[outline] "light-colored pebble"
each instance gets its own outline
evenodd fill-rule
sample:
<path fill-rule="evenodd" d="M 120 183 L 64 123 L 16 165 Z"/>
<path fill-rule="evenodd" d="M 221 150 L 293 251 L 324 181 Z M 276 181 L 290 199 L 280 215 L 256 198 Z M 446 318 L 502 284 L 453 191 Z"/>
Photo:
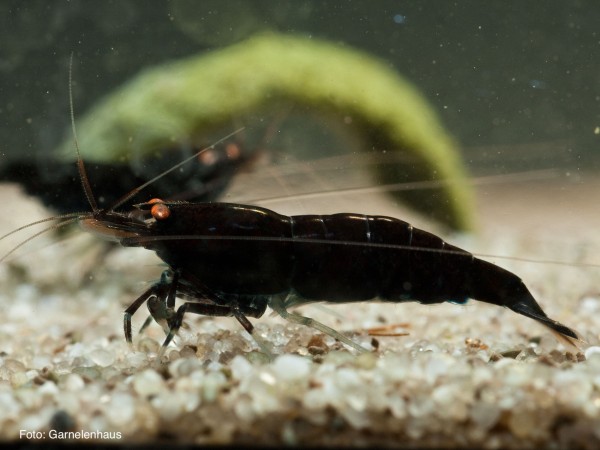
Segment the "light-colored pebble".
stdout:
<path fill-rule="evenodd" d="M 91 361 L 99 366 L 104 367 L 109 366 L 113 364 L 115 360 L 115 356 L 113 352 L 103 349 L 96 349 L 89 353 L 89 357 Z"/>
<path fill-rule="evenodd" d="M 299 380 L 304 380 L 307 378 L 310 371 L 310 362 L 308 359 L 299 356 L 286 354 L 278 357 L 277 358 L 272 365 L 273 374 L 277 379 L 285 382 L 289 382 Z"/>
<path fill-rule="evenodd" d="M 147 369 L 133 376 L 133 388 L 138 395 L 142 397 L 147 397 L 158 394 L 163 391 L 165 387 L 163 378 L 157 372 L 152 369 Z"/>

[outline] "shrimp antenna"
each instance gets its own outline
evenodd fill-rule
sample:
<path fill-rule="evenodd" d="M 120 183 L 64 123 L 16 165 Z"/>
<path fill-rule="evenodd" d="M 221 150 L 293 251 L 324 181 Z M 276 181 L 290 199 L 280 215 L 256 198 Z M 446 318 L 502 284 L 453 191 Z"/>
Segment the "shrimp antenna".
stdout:
<path fill-rule="evenodd" d="M 38 232 L 29 237 L 18 244 L 0 258 L 0 263 L 6 260 L 6 258 L 12 254 L 17 250 L 32 240 L 41 235 L 47 232 L 58 229 L 73 223 L 77 221 L 79 216 L 71 217 L 59 223 L 57 223 Z M 35 222 L 34 224 L 42 223 L 43 222 L 56 219 L 57 218 L 51 218 Z M 28 226 L 19 228 L 22 229 Z M 6 234 L 3 238 L 7 236 Z"/>
<path fill-rule="evenodd" d="M 25 229 L 44 222 L 60 220 L 65 219 L 75 219 L 90 213 L 84 212 L 76 212 L 74 213 L 69 213 L 38 220 L 22 226 L 5 234 L 0 237 L 0 241 L 11 235 L 12 235 Z"/>
<path fill-rule="evenodd" d="M 71 52 L 69 66 L 69 96 L 70 110 L 71 124 L 74 141 L 77 157 L 77 164 L 81 182 L 84 191 L 89 204 L 94 212 L 97 212 L 99 209 L 90 184 L 89 180 L 81 154 L 78 140 L 76 132 L 72 86 L 72 76 L 73 56 L 73 52 Z"/>

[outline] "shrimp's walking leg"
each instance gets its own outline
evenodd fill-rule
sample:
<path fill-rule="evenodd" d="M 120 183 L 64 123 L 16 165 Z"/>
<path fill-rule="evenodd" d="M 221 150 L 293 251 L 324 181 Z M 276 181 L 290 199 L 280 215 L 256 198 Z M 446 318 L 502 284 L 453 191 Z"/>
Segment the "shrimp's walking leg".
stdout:
<path fill-rule="evenodd" d="M 289 321 L 310 327 L 311 327 L 328 335 L 358 351 L 360 353 L 368 352 L 369 351 L 337 331 L 311 318 L 306 317 L 296 313 L 287 311 L 286 303 L 292 303 L 287 300 L 287 297 L 292 294 L 288 294 L 284 297 L 283 295 L 275 295 L 270 298 L 269 306 L 283 318 Z"/>
<path fill-rule="evenodd" d="M 132 343 L 132 329 L 131 320 L 133 315 L 143 303 L 152 299 L 156 299 L 160 302 L 164 297 L 168 295 L 168 288 L 170 287 L 170 283 L 166 278 L 164 272 L 159 282 L 155 284 L 136 299 L 124 312 L 124 331 L 127 342 L 130 344 Z M 141 331 L 148 326 L 149 319 L 147 319 L 142 327 Z"/>
<path fill-rule="evenodd" d="M 237 305 L 219 305 L 204 303 L 186 302 L 180 306 L 175 314 L 170 317 L 166 317 L 168 326 L 165 330 L 167 335 L 159 353 L 159 357 L 163 354 L 166 348 L 177 333 L 183 321 L 183 318 L 186 313 L 190 313 L 208 316 L 234 316 L 251 336 L 264 353 L 268 355 L 271 360 L 273 357 L 269 347 L 263 340 L 254 333 L 254 327 L 244 314 L 238 309 Z M 154 316 L 155 320 L 162 318 L 161 316 Z M 173 311 L 168 309 L 168 307 L 165 311 Z"/>
<path fill-rule="evenodd" d="M 183 293 L 196 298 L 198 302 L 185 302 L 175 312 L 175 303 L 178 291 L 182 287 L 179 281 L 182 275 L 179 271 L 165 270 L 161 276 L 160 280 L 135 300 L 125 311 L 124 324 L 126 338 L 128 342 L 132 343 L 131 318 L 143 303 L 147 302 L 150 315 L 141 327 L 140 333 L 154 320 L 162 327 L 166 335 L 166 339 L 163 343 L 159 352 L 159 358 L 163 355 L 166 348 L 177 334 L 183 322 L 183 317 L 187 312 L 207 316 L 234 316 L 252 337 L 264 353 L 272 359 L 272 354 L 267 343 L 254 333 L 254 328 L 242 310 L 237 300 L 224 299 L 202 287 L 199 283 L 195 283 L 194 289 L 190 290 L 189 286 L 183 287 Z M 252 304 L 246 306 L 245 311 L 254 316 L 260 317 L 262 313 L 260 305 Z"/>
<path fill-rule="evenodd" d="M 150 311 L 150 315 L 145 321 L 139 331 L 140 334 L 150 324 L 153 319 L 160 324 L 164 319 L 168 319 L 169 315 L 169 309 L 174 307 L 175 298 L 179 275 L 166 270 L 161 275 L 160 280 L 138 297 L 124 312 L 124 331 L 127 342 L 132 344 L 132 328 L 131 321 L 132 317 L 142 304 L 148 301 L 148 306 Z"/>

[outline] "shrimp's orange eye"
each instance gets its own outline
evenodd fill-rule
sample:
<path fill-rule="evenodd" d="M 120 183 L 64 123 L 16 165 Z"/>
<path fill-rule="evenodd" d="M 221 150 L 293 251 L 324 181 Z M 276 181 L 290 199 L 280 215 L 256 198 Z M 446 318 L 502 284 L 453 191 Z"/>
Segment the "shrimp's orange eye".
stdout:
<path fill-rule="evenodd" d="M 214 150 L 215 149 L 207 149 L 198 155 L 198 158 L 201 164 L 205 166 L 211 166 L 215 164 L 218 160 L 218 156 Z"/>
<path fill-rule="evenodd" d="M 167 219 L 170 215 L 170 211 L 169 207 L 162 202 L 162 200 L 157 199 L 153 199 L 148 203 L 154 203 L 150 211 L 153 218 L 157 220 L 162 220 Z"/>

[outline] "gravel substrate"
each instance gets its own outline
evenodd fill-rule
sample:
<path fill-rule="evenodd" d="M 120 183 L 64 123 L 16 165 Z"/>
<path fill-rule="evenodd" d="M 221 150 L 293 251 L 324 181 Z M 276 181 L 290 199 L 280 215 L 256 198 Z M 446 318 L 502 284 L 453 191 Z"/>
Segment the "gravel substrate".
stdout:
<path fill-rule="evenodd" d="M 203 319 L 190 316 L 175 345 L 158 362 L 157 351 L 164 336 L 160 327 L 153 325 L 129 347 L 123 339 L 122 311 L 163 268 L 143 250 L 119 249 L 105 255 L 85 236 L 55 246 L 54 237 L 40 238 L 23 257 L 0 264 L 0 308 L 0 440 L 57 440 L 66 432 L 76 432 L 75 440 L 118 444 L 161 440 L 199 444 L 294 444 L 328 446 L 424 446 L 506 448 L 597 448 L 600 444 L 600 270 L 499 260 L 493 261 L 520 274 L 549 316 L 577 329 L 587 342 L 579 352 L 562 347 L 545 328 L 504 308 L 479 303 L 434 305 L 367 303 L 328 307 L 304 306 L 300 311 L 346 333 L 372 352 L 360 355 L 310 328 L 289 324 L 276 316 L 253 320 L 261 337 L 272 346 L 275 357 L 271 362 L 233 319 Z M 499 233 L 485 226 L 479 252 L 571 261 L 593 261 L 600 253 L 600 236 L 581 234 L 563 242 L 516 226 Z M 394 330 L 406 336 L 368 336 L 366 329 L 394 324 Z M 133 319 L 138 329 L 146 316 L 141 310 Z"/>

